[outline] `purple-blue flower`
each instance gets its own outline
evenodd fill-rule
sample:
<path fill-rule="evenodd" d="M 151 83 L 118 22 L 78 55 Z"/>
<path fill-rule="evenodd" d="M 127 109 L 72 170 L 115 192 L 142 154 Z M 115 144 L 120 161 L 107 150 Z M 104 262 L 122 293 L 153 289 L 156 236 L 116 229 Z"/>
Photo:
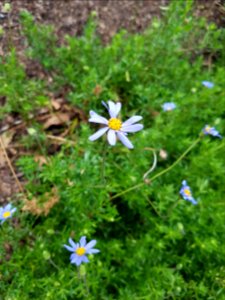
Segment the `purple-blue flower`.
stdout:
<path fill-rule="evenodd" d="M 163 104 L 162 107 L 163 111 L 171 111 L 175 109 L 176 108 L 176 104 L 172 102 L 167 102 Z"/>
<path fill-rule="evenodd" d="M 75 243 L 70 237 L 69 240 L 69 247 L 68 245 L 64 245 L 65 248 L 72 253 L 70 256 L 70 261 L 72 264 L 76 264 L 78 267 L 82 262 L 86 263 L 90 262 L 89 261 L 86 255 L 89 254 L 95 254 L 100 252 L 100 250 L 92 248 L 96 245 L 96 240 L 92 240 L 88 243 L 86 243 L 86 237 L 84 236 L 82 236 L 79 242 L 80 243 Z"/>
<path fill-rule="evenodd" d="M 182 186 L 180 190 L 180 193 L 184 200 L 190 201 L 193 205 L 196 205 L 197 203 L 197 201 L 193 198 L 192 193 L 190 188 L 187 184 L 186 180 L 183 180 L 182 182 Z"/>
<path fill-rule="evenodd" d="M 214 83 L 207 81 L 202 81 L 202 85 L 208 88 L 213 88 L 214 87 Z"/>
<path fill-rule="evenodd" d="M 4 207 L 0 207 L 0 219 L 2 225 L 6 219 L 11 218 L 13 214 L 16 210 L 16 208 L 14 208 L 10 203 L 8 204 Z"/>
<path fill-rule="evenodd" d="M 205 126 L 202 131 L 204 131 L 202 132 L 206 135 L 211 135 L 217 137 L 222 138 L 222 136 L 220 134 L 215 128 L 208 125 L 205 125 Z"/>

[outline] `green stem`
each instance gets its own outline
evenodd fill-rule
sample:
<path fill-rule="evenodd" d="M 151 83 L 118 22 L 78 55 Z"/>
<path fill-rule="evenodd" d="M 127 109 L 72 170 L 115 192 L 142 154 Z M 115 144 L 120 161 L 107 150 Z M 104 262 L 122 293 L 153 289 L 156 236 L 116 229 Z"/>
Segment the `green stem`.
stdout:
<path fill-rule="evenodd" d="M 77 270 L 78 275 L 77 276 L 80 281 L 81 277 L 80 272 L 80 267 L 78 265 Z"/>
<path fill-rule="evenodd" d="M 59 272 L 60 270 L 60 269 L 54 262 L 50 257 L 49 262 L 49 263 L 55 267 Z"/>
<path fill-rule="evenodd" d="M 163 215 L 162 217 L 161 215 L 155 207 L 152 202 L 147 196 L 146 199 L 149 203 L 155 212 L 158 216 L 159 217 L 163 219 Z"/>
<path fill-rule="evenodd" d="M 172 206 L 168 209 L 167 214 L 165 217 L 165 218 L 169 218 L 171 215 L 173 211 L 177 206 L 181 200 L 181 198 L 179 198 L 178 201 L 177 201 L 172 205 L 170 205 Z"/>
<path fill-rule="evenodd" d="M 167 168 L 163 170 L 155 175 L 153 177 L 149 178 L 150 182 L 151 182 L 157 178 L 168 172 L 172 169 L 188 154 L 195 146 L 201 139 L 201 137 L 200 137 L 195 141 L 194 141 L 184 153 L 171 165 Z M 144 182 L 142 182 L 138 184 L 123 191 L 111 197 L 111 199 L 114 199 L 119 197 L 133 190 L 135 190 L 141 187 L 147 183 Z"/>
<path fill-rule="evenodd" d="M 83 276 L 83 280 L 86 290 L 86 297 L 89 297 L 89 288 L 87 284 L 87 280 L 86 275 Z"/>
<path fill-rule="evenodd" d="M 105 184 L 105 169 L 106 153 L 106 147 L 104 143 L 103 145 L 102 157 L 101 170 L 101 180 L 102 184 Z"/>

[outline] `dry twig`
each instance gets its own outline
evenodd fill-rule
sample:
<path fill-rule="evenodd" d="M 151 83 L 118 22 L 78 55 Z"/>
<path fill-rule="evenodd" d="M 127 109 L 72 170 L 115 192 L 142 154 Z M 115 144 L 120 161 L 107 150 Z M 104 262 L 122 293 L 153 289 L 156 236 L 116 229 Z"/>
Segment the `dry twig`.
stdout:
<path fill-rule="evenodd" d="M 15 172 L 9 157 L 5 148 L 3 140 L 1 136 L 0 137 L 0 145 L 2 150 L 4 154 L 8 165 L 12 173 L 18 187 L 21 193 L 25 194 L 24 190 Z"/>

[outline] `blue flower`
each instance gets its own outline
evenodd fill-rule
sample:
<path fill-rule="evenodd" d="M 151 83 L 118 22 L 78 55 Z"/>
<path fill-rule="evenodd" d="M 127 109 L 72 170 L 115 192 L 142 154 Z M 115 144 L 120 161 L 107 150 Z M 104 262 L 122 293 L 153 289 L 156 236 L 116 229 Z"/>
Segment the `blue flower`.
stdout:
<path fill-rule="evenodd" d="M 193 205 L 196 205 L 197 203 L 197 201 L 193 198 L 192 193 L 190 188 L 187 184 L 186 180 L 183 180 L 182 182 L 182 186 L 180 190 L 180 193 L 184 200 L 190 201 Z"/>
<path fill-rule="evenodd" d="M 64 245 L 65 248 L 72 253 L 70 257 L 70 262 L 79 266 L 82 262 L 87 263 L 89 262 L 88 257 L 87 259 L 86 254 L 95 254 L 100 252 L 100 250 L 92 248 L 95 246 L 96 242 L 96 240 L 92 240 L 88 243 L 86 243 L 86 237 L 84 236 L 82 236 L 79 243 L 76 244 L 70 237 L 69 240 L 69 247 L 68 245 Z"/>
<path fill-rule="evenodd" d="M 16 208 L 13 208 L 11 204 L 8 204 L 4 207 L 0 207 L 0 218 L 1 224 L 3 224 L 5 220 L 12 217 L 12 215 L 16 210 Z"/>
<path fill-rule="evenodd" d="M 214 83 L 207 81 L 202 81 L 202 85 L 208 88 L 213 88 L 214 87 Z"/>
<path fill-rule="evenodd" d="M 208 125 L 205 125 L 205 126 L 202 131 L 204 131 L 202 132 L 206 135 L 211 135 L 217 137 L 222 138 L 222 137 L 219 133 L 215 128 Z"/>
<path fill-rule="evenodd" d="M 163 111 L 171 111 L 175 109 L 176 108 L 176 104 L 172 102 L 167 102 L 163 104 L 162 107 Z"/>

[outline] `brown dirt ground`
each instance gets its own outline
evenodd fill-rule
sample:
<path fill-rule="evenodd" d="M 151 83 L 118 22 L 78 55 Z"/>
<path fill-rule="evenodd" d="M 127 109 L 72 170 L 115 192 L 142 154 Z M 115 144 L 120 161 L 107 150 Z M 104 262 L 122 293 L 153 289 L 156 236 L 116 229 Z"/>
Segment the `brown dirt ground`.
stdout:
<path fill-rule="evenodd" d="M 88 17 L 92 11 L 96 11 L 98 23 L 98 33 L 106 44 L 119 29 L 124 28 L 131 32 L 139 32 L 145 29 L 149 24 L 153 17 L 161 17 L 164 8 L 169 2 L 169 0 L 10 0 L 0 0 L 0 26 L 2 26 L 5 33 L 0 39 L 0 55 L 4 55 L 7 51 L 9 44 L 9 32 L 13 43 L 16 47 L 19 55 L 23 60 L 24 63 L 29 64 L 29 61 L 24 60 L 23 51 L 25 47 L 24 38 L 20 35 L 19 14 L 21 10 L 26 9 L 34 15 L 36 21 L 42 24 L 49 24 L 53 25 L 61 43 L 65 34 L 74 35 L 80 35 L 86 22 Z M 219 26 L 223 26 L 225 22 L 224 0 L 196 0 L 195 4 L 196 8 L 195 13 L 198 15 L 203 15 L 211 21 L 216 22 Z M 0 202 L 4 202 L 18 192 L 18 188 L 12 175 L 6 163 L 2 157 L 2 164 L 0 164 Z M 18 151 L 13 150 L 13 139 L 6 151 L 13 162 L 18 157 Z M 11 3 L 13 9 L 9 15 L 2 13 L 2 8 L 5 2 Z M 31 69 L 31 66 L 27 65 L 27 69 Z"/>

